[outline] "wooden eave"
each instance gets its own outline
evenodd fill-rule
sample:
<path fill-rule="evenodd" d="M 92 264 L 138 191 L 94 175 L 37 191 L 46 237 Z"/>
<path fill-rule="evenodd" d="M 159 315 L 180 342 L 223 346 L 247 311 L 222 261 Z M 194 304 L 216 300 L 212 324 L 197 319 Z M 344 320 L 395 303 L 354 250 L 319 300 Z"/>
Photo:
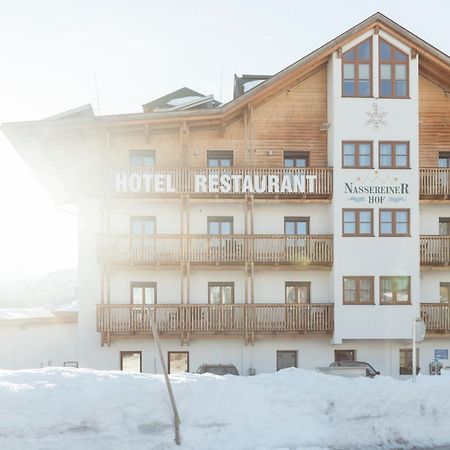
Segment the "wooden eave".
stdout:
<path fill-rule="evenodd" d="M 326 64 L 331 54 L 352 40 L 376 27 L 388 33 L 418 53 L 420 64 L 420 69 L 423 75 L 447 90 L 450 83 L 450 57 L 424 41 L 395 22 L 378 12 L 281 71 L 266 81 L 219 108 L 210 110 L 126 114 L 101 116 L 90 119 L 66 120 L 57 122 L 46 120 L 2 124 L 2 128 L 8 136 L 10 130 L 19 131 L 49 126 L 56 129 L 85 129 L 94 128 L 113 129 L 117 127 L 130 127 L 149 126 L 157 128 L 167 128 L 178 127 L 185 122 L 191 127 L 212 126 L 223 126 L 243 114 L 246 109 L 257 105 L 271 97 L 308 77 Z"/>

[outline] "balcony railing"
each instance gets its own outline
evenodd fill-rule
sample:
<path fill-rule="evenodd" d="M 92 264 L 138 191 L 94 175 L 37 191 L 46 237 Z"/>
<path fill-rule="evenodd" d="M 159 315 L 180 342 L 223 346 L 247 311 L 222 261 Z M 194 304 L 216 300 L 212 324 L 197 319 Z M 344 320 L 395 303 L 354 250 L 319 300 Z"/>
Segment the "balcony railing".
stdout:
<path fill-rule="evenodd" d="M 421 303 L 421 318 L 425 321 L 427 333 L 431 334 L 436 333 L 450 333 L 450 310 L 448 304 L 438 303 Z"/>
<path fill-rule="evenodd" d="M 158 331 L 163 334 L 185 334 L 194 333 L 205 334 L 216 333 L 246 335 L 251 333 L 296 332 L 314 332 L 331 333 L 333 329 L 333 304 L 244 304 L 222 305 L 196 304 L 166 304 L 148 305 L 114 304 L 102 304 L 97 306 L 97 331 L 109 335 L 122 335 L 151 333 L 150 313 L 152 314 Z"/>
<path fill-rule="evenodd" d="M 331 265 L 333 261 L 333 237 L 329 235 L 305 235 L 301 236 L 285 235 L 161 235 L 148 236 L 119 235 L 108 235 L 99 237 L 99 261 L 114 264 L 130 265 L 161 264 L 169 264 L 185 262 L 200 263 L 235 263 L 254 262 L 260 264 L 274 264 Z"/>
<path fill-rule="evenodd" d="M 332 196 L 333 187 L 332 168 L 240 168 L 236 167 L 224 168 L 192 167 L 145 167 L 123 166 L 110 166 L 104 168 L 102 179 L 103 192 L 112 197 L 143 197 L 148 196 L 189 194 L 193 196 L 205 197 L 218 195 L 230 197 L 241 196 L 246 193 L 253 193 L 257 196 L 268 197 L 279 196 L 297 198 L 328 198 Z M 217 179 L 210 181 L 210 177 L 219 178 L 223 175 L 233 177 L 230 190 L 217 188 Z M 290 184 L 294 192 L 288 192 Z M 269 178 L 273 180 L 274 185 L 269 182 Z M 283 178 L 287 185 L 283 185 Z"/>
<path fill-rule="evenodd" d="M 420 260 L 422 265 L 446 265 L 450 264 L 450 236 L 429 235 L 427 236 L 420 236 Z"/>
<path fill-rule="evenodd" d="M 450 195 L 450 168 L 420 168 L 420 196 L 423 198 L 442 198 L 447 199 Z"/>

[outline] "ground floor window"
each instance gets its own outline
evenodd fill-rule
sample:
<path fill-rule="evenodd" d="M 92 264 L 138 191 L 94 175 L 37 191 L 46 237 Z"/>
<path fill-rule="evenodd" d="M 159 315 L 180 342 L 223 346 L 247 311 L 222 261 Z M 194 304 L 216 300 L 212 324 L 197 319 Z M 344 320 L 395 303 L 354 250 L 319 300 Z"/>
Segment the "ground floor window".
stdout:
<path fill-rule="evenodd" d="M 142 372 L 142 351 L 120 351 L 120 370 L 128 372 L 137 373 Z"/>
<path fill-rule="evenodd" d="M 335 358 L 335 362 L 348 361 L 355 361 L 356 359 L 356 351 L 354 350 L 335 350 L 334 354 Z"/>
<path fill-rule="evenodd" d="M 176 373 L 187 372 L 189 371 L 189 352 L 168 352 L 168 370 L 170 374 Z"/>
<path fill-rule="evenodd" d="M 412 371 L 413 361 L 412 363 L 413 355 L 413 350 L 410 348 L 406 349 L 399 349 L 399 375 L 412 375 Z M 416 352 L 417 366 L 419 363 L 419 349 L 418 348 Z M 419 367 L 417 367 L 416 372 L 419 373 Z"/>
<path fill-rule="evenodd" d="M 282 351 L 277 351 L 277 371 L 281 370 L 282 369 L 293 367 L 297 367 L 297 351 L 288 351 L 284 350 Z"/>

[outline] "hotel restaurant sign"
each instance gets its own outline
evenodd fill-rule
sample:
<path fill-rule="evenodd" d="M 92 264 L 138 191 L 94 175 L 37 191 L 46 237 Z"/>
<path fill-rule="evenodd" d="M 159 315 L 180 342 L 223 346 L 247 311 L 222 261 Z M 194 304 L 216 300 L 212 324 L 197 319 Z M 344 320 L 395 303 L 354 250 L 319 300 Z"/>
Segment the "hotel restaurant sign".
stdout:
<path fill-rule="evenodd" d="M 280 175 L 271 174 L 265 175 L 257 175 L 211 174 L 207 175 L 199 174 L 194 175 L 193 183 L 194 193 L 213 193 L 230 194 L 235 193 L 240 194 L 244 193 L 263 194 L 288 193 L 316 193 L 317 176 L 313 175 L 297 173 L 288 173 Z M 115 175 L 115 189 L 117 193 L 176 193 L 177 189 L 170 174 L 139 174 L 135 173 L 129 174 L 119 173 Z"/>

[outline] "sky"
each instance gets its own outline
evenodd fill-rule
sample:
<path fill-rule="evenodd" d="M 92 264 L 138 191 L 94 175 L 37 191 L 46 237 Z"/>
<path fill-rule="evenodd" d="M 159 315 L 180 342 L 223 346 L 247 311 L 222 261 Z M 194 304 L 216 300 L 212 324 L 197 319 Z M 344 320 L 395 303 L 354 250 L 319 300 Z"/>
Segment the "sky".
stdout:
<path fill-rule="evenodd" d="M 88 103 L 92 104 L 97 114 L 140 112 L 142 104 L 185 85 L 224 102 L 231 99 L 234 73 L 274 74 L 377 11 L 381 12 L 446 53 L 450 53 L 450 2 L 446 0 L 377 0 L 306 1 L 276 0 L 177 1 L 173 0 L 70 0 L 10 1 L 0 0 L 0 122 L 36 120 Z M 53 270 L 75 266 L 77 262 L 77 218 L 56 206 L 4 137 L 0 133 L 0 199 L 2 207 L 0 226 L 0 283 L 26 277 L 42 275 Z"/>

